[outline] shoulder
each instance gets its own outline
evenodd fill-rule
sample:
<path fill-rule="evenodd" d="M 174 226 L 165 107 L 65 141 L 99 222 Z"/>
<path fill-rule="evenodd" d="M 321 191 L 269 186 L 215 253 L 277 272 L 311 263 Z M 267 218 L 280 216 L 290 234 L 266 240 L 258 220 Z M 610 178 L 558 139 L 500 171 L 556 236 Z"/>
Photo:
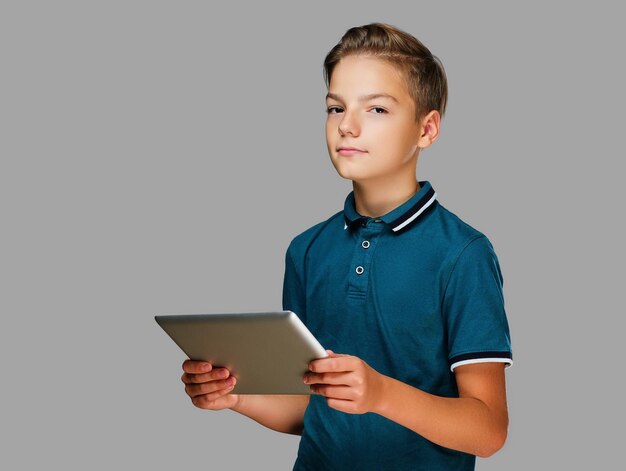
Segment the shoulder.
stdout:
<path fill-rule="evenodd" d="M 482 236 L 487 237 L 484 233 L 474 226 L 439 202 L 438 203 L 438 209 L 439 223 L 441 224 L 450 238 L 460 242 L 467 241 Z"/>
<path fill-rule="evenodd" d="M 438 202 L 436 216 L 432 222 L 436 226 L 437 240 L 435 243 L 440 245 L 444 261 L 444 266 L 451 269 L 461 257 L 466 258 L 488 258 L 492 259 L 496 258 L 494 248 L 488 236 L 483 232 Z"/>

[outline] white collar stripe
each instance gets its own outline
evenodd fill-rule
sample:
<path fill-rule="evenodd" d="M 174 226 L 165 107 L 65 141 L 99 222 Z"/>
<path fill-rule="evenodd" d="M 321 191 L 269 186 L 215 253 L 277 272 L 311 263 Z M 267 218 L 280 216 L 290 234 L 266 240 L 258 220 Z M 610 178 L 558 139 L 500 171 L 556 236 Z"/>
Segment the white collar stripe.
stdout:
<path fill-rule="evenodd" d="M 433 193 L 432 197 L 428 201 L 424 206 L 423 206 L 416 212 L 406 220 L 400 224 L 391 229 L 395 232 L 402 229 L 404 227 L 409 224 L 414 220 L 430 206 L 436 199 L 436 193 Z"/>

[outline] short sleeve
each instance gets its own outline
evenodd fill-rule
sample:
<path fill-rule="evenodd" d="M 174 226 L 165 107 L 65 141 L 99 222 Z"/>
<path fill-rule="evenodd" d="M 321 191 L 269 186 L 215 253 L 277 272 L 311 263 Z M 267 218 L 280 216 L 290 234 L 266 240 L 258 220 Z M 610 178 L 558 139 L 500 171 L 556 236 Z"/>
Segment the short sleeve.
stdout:
<path fill-rule="evenodd" d="M 283 285 L 282 302 L 283 310 L 289 310 L 293 312 L 306 324 L 306 314 L 305 309 L 306 303 L 305 292 L 303 286 L 302 279 L 298 273 L 293 259 L 292 250 L 292 245 L 290 245 L 286 252 L 285 259 L 285 265 Z"/>
<path fill-rule="evenodd" d="M 503 289 L 503 278 L 497 257 L 491 244 L 485 235 L 481 235 L 472 240 L 462 249 L 453 267 L 444 293 L 443 306 L 443 313 L 447 327 L 448 355 L 451 370 L 463 364 L 485 362 L 503 362 L 507 368 L 512 365 L 512 352 L 509 328 L 504 304 Z"/>

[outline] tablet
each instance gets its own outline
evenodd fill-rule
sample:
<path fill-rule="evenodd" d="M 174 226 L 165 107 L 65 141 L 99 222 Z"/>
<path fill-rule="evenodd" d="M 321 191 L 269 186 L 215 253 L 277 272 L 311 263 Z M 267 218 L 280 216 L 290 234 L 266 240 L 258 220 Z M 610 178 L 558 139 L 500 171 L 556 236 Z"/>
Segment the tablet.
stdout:
<path fill-rule="evenodd" d="M 226 367 L 238 381 L 231 393 L 238 394 L 311 394 L 309 386 L 303 383 L 303 376 L 308 370 L 308 365 L 311 360 L 329 356 L 325 350 L 293 311 L 267 312 L 206 314 L 170 315 L 156 315 L 155 320 L 191 360 L 210 361 L 214 367 Z"/>

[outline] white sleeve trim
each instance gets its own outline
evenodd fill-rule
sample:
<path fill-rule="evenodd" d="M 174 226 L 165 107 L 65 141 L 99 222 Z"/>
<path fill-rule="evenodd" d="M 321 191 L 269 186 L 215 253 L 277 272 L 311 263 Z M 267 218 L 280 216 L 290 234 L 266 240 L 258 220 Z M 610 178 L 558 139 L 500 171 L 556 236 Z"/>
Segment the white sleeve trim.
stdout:
<path fill-rule="evenodd" d="M 495 362 L 506 363 L 505 368 L 509 367 L 513 364 L 513 360 L 509 358 L 477 358 L 473 359 L 463 360 L 453 363 L 450 368 L 453 373 L 455 368 L 462 365 L 469 364 L 488 362 Z"/>

